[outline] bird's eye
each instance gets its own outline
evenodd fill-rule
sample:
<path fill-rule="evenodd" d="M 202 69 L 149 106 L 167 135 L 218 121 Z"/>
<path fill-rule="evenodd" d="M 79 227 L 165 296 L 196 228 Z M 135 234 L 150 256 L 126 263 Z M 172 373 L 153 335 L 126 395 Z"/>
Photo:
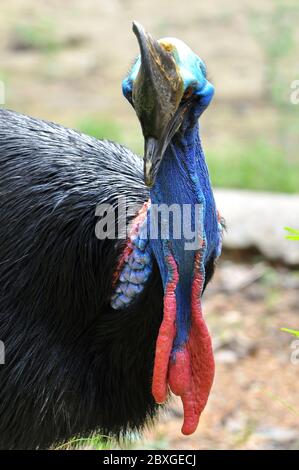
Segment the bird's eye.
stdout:
<path fill-rule="evenodd" d="M 129 82 L 125 82 L 123 85 L 123 93 L 125 97 L 130 103 L 131 104 L 133 103 L 132 96 L 132 86 L 127 83 Z"/>
<path fill-rule="evenodd" d="M 126 97 L 128 101 L 132 104 L 133 100 L 132 99 L 132 90 L 128 90 L 126 94 Z"/>
<path fill-rule="evenodd" d="M 194 90 L 192 86 L 189 86 L 185 91 L 181 101 L 184 102 L 188 101 L 192 96 L 194 92 Z"/>

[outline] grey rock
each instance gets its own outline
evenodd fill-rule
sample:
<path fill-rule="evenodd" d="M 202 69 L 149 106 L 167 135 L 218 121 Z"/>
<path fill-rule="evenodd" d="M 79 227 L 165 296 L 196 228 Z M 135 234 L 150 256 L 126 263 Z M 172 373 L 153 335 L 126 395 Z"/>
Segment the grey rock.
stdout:
<path fill-rule="evenodd" d="M 227 231 L 224 235 L 224 247 L 232 249 L 242 249 L 254 247 L 258 249 L 265 257 L 275 260 L 281 260 L 290 265 L 299 264 L 299 242 L 284 239 L 286 234 L 283 227 L 288 226 L 299 229 L 299 195 L 278 194 L 261 192 L 256 192 L 240 190 L 229 190 L 219 189 L 215 191 L 215 197 L 218 209 L 221 215 L 226 221 L 227 227 Z"/>
<path fill-rule="evenodd" d="M 255 354 L 257 347 L 256 342 L 249 339 L 244 336 L 235 337 L 231 336 L 222 339 L 218 337 L 215 338 L 213 344 L 215 353 L 215 357 L 218 362 L 229 364 L 233 364 L 239 360 Z"/>
<path fill-rule="evenodd" d="M 237 292 L 250 286 L 260 279 L 266 273 L 267 269 L 266 265 L 263 263 L 258 263 L 252 266 L 247 264 L 237 264 L 230 261 L 224 261 L 221 266 L 221 270 L 219 272 L 220 281 L 222 290 L 230 293 Z"/>
<path fill-rule="evenodd" d="M 270 441 L 274 444 L 286 444 L 298 441 L 299 439 L 299 431 L 291 428 L 277 427 L 261 427 L 257 429 L 256 434 Z"/>
<path fill-rule="evenodd" d="M 234 364 L 238 361 L 238 357 L 236 353 L 234 351 L 227 349 L 222 349 L 220 350 L 215 352 L 215 358 L 218 363 L 229 364 Z"/>

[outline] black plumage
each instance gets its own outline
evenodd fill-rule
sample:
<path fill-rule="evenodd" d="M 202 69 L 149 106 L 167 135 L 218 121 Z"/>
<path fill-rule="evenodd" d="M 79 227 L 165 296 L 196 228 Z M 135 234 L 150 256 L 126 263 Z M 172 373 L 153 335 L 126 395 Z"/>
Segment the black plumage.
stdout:
<path fill-rule="evenodd" d="M 162 315 L 162 287 L 156 268 L 144 293 L 136 304 L 126 311 L 115 311 L 110 306 L 112 277 L 123 242 L 110 240 L 100 241 L 95 236 L 95 209 L 98 202 L 114 203 L 118 195 L 125 194 L 129 204 L 142 203 L 149 197 L 142 178 L 142 161 L 122 146 L 106 141 L 100 141 L 56 125 L 7 111 L 0 110 L 0 277 L 1 281 L 0 302 L 0 339 L 4 342 L 6 351 L 6 364 L 0 367 L 0 448 L 44 448 L 78 434 L 86 434 L 100 428 L 102 433 L 118 435 L 129 429 L 139 428 L 147 417 L 152 417 L 156 407 L 152 398 L 150 380 L 154 357 L 155 341 Z"/>
<path fill-rule="evenodd" d="M 141 204 L 150 197 L 143 181 L 142 160 L 120 145 L 107 141 L 100 141 L 54 124 L 31 118 L 5 110 L 0 111 L 0 339 L 5 343 L 6 363 L 0 366 L 0 449 L 46 448 L 77 435 L 86 435 L 97 430 L 106 435 L 120 436 L 131 430 L 139 429 L 154 416 L 157 408 L 151 393 L 151 381 L 156 340 L 162 317 L 163 293 L 160 275 L 156 265 L 143 293 L 131 307 L 121 312 L 111 309 L 112 277 L 125 240 L 98 240 L 95 235 L 95 210 L 98 203 L 107 202 L 115 205 L 118 196 L 125 195 L 129 205 Z M 207 267 L 206 280 L 211 277 L 214 265 L 211 260 Z"/>

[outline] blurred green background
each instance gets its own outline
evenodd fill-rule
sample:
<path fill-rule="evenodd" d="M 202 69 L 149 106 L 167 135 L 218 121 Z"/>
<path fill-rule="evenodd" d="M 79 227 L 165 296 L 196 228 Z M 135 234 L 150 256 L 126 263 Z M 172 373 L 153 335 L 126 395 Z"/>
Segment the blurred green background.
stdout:
<path fill-rule="evenodd" d="M 133 111 L 121 96 L 121 82 L 138 51 L 135 38 L 131 31 L 131 22 L 135 18 L 157 37 L 176 36 L 182 39 L 196 51 L 207 63 L 209 76 L 216 88 L 215 100 L 202 118 L 202 135 L 214 186 L 288 192 L 298 192 L 299 170 L 299 136 L 298 127 L 299 105 L 292 104 L 290 99 L 292 82 L 299 78 L 299 5 L 297 0 L 244 0 L 240 3 L 233 0 L 216 0 L 203 4 L 195 0 L 190 0 L 187 5 L 178 0 L 167 1 L 107 0 L 39 0 L 4 0 L 0 7 L 0 78 L 6 85 L 6 107 L 20 112 L 55 121 L 93 135 L 119 141 L 141 154 L 143 145 L 139 125 Z"/>

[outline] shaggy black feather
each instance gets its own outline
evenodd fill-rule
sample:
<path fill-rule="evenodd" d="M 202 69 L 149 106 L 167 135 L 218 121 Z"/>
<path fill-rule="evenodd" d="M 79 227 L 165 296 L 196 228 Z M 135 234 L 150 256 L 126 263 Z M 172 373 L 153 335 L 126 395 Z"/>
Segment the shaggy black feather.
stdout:
<path fill-rule="evenodd" d="M 95 236 L 95 209 L 98 202 L 116 204 L 118 196 L 125 195 L 129 204 L 141 204 L 150 197 L 143 181 L 142 161 L 127 149 L 112 142 L 98 140 L 54 124 L 38 120 L 5 110 L 0 111 L 0 339 L 5 344 L 6 364 L 0 366 L 0 449 L 24 449 L 45 448 L 78 435 L 87 435 L 96 430 L 106 435 L 120 436 L 131 430 L 141 429 L 145 423 L 153 418 L 157 409 L 151 393 L 151 382 L 156 338 L 162 317 L 163 291 L 159 273 L 155 263 L 151 278 L 138 302 L 125 311 L 114 311 L 110 306 L 112 277 L 123 242 L 110 240 L 100 241 Z"/>

